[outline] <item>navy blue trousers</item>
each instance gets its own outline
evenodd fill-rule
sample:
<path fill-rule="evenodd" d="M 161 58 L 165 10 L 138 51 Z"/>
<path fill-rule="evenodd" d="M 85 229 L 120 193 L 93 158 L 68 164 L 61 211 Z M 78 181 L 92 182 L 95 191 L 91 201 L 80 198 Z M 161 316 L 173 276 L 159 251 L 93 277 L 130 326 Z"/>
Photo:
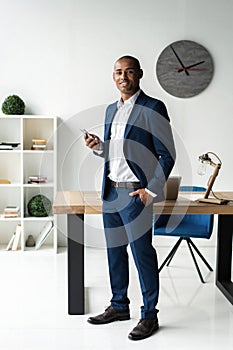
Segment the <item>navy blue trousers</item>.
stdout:
<path fill-rule="evenodd" d="M 156 252 L 152 245 L 152 205 L 145 207 L 141 201 L 138 195 L 132 197 L 128 195 L 135 189 L 116 188 L 112 186 L 107 197 L 103 202 L 103 218 L 107 248 L 110 281 L 112 293 L 111 306 L 117 309 L 124 310 L 129 309 L 129 300 L 127 292 L 129 283 L 129 271 L 127 245 L 130 245 L 131 250 L 138 273 L 143 301 L 143 306 L 141 306 L 141 318 L 151 319 L 156 318 L 157 312 L 156 306 L 158 301 L 159 287 L 159 279 L 157 257 Z"/>

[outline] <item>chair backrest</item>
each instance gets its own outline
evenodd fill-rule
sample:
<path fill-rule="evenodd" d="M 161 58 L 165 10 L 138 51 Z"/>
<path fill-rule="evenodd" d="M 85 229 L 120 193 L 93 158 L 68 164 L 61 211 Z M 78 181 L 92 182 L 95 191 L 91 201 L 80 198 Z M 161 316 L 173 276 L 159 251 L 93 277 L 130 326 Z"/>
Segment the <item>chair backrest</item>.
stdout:
<path fill-rule="evenodd" d="M 213 230 L 214 214 L 187 214 L 185 215 L 159 215 L 161 216 L 154 215 L 153 220 L 153 225 L 154 235 L 178 236 L 183 237 L 204 238 L 209 239 Z M 186 192 L 204 192 L 207 190 L 203 187 L 193 186 L 180 186 L 180 191 Z"/>
<path fill-rule="evenodd" d="M 205 192 L 206 190 L 206 188 L 197 186 L 180 186 L 180 192 Z"/>

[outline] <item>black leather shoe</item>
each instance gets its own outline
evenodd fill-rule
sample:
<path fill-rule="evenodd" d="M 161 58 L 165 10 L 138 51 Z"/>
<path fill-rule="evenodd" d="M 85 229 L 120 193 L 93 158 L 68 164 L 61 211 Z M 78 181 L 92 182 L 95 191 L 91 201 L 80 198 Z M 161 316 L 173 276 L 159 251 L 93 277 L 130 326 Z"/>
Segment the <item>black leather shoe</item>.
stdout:
<path fill-rule="evenodd" d="M 129 333 L 128 338 L 132 340 L 139 340 L 144 339 L 151 336 L 159 327 L 158 319 L 157 318 L 155 319 L 141 319 L 135 328 Z"/>
<path fill-rule="evenodd" d="M 87 321 L 92 324 L 105 324 L 110 323 L 116 321 L 130 320 L 130 315 L 129 310 L 118 310 L 114 308 L 111 306 L 109 306 L 105 311 L 105 312 L 101 314 L 94 317 L 90 317 Z"/>

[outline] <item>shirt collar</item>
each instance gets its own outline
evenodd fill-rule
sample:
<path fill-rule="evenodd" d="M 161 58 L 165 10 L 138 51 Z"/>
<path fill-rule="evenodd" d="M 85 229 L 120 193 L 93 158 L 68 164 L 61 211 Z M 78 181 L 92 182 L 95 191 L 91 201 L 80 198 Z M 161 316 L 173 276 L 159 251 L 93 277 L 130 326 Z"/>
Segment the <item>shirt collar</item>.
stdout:
<path fill-rule="evenodd" d="M 136 93 L 124 102 L 123 103 L 122 99 L 119 100 L 117 104 L 117 107 L 118 109 L 124 105 L 130 104 L 133 105 L 135 104 L 136 100 L 138 97 L 141 91 L 141 89 L 139 89 Z"/>

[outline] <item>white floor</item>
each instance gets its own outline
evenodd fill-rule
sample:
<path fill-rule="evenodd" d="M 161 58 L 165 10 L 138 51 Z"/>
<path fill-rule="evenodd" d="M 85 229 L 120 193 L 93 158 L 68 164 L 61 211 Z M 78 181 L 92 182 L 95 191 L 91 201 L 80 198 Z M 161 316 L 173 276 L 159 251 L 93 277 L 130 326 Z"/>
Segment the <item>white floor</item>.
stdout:
<path fill-rule="evenodd" d="M 103 311 L 110 297 L 105 251 L 100 249 L 86 248 L 86 315 L 80 316 L 68 316 L 67 311 L 67 296 L 66 253 L 64 249 L 56 256 L 44 251 L 35 252 L 0 252 L 1 279 L 0 296 L 0 350 L 14 349 L 31 350 L 75 349 L 83 350 L 142 349 L 165 350 L 170 349 L 189 350 L 220 349 L 229 350 L 233 348 L 233 307 L 215 286 L 215 273 L 208 273 L 206 269 L 202 269 L 207 280 L 206 285 L 201 283 L 194 269 L 186 248 L 181 248 L 170 267 L 164 269 L 161 273 L 161 288 L 159 306 L 160 330 L 151 337 L 139 342 L 128 341 L 127 335 L 136 324 L 140 316 L 139 311 L 141 300 L 136 272 L 131 259 L 131 281 L 129 295 L 131 302 L 131 320 L 98 326 L 88 324 L 86 321 L 89 315 L 94 315 Z M 215 248 L 202 248 L 203 252 L 213 266 L 215 265 Z M 158 251 L 160 261 L 165 256 L 167 249 L 161 247 Z"/>

